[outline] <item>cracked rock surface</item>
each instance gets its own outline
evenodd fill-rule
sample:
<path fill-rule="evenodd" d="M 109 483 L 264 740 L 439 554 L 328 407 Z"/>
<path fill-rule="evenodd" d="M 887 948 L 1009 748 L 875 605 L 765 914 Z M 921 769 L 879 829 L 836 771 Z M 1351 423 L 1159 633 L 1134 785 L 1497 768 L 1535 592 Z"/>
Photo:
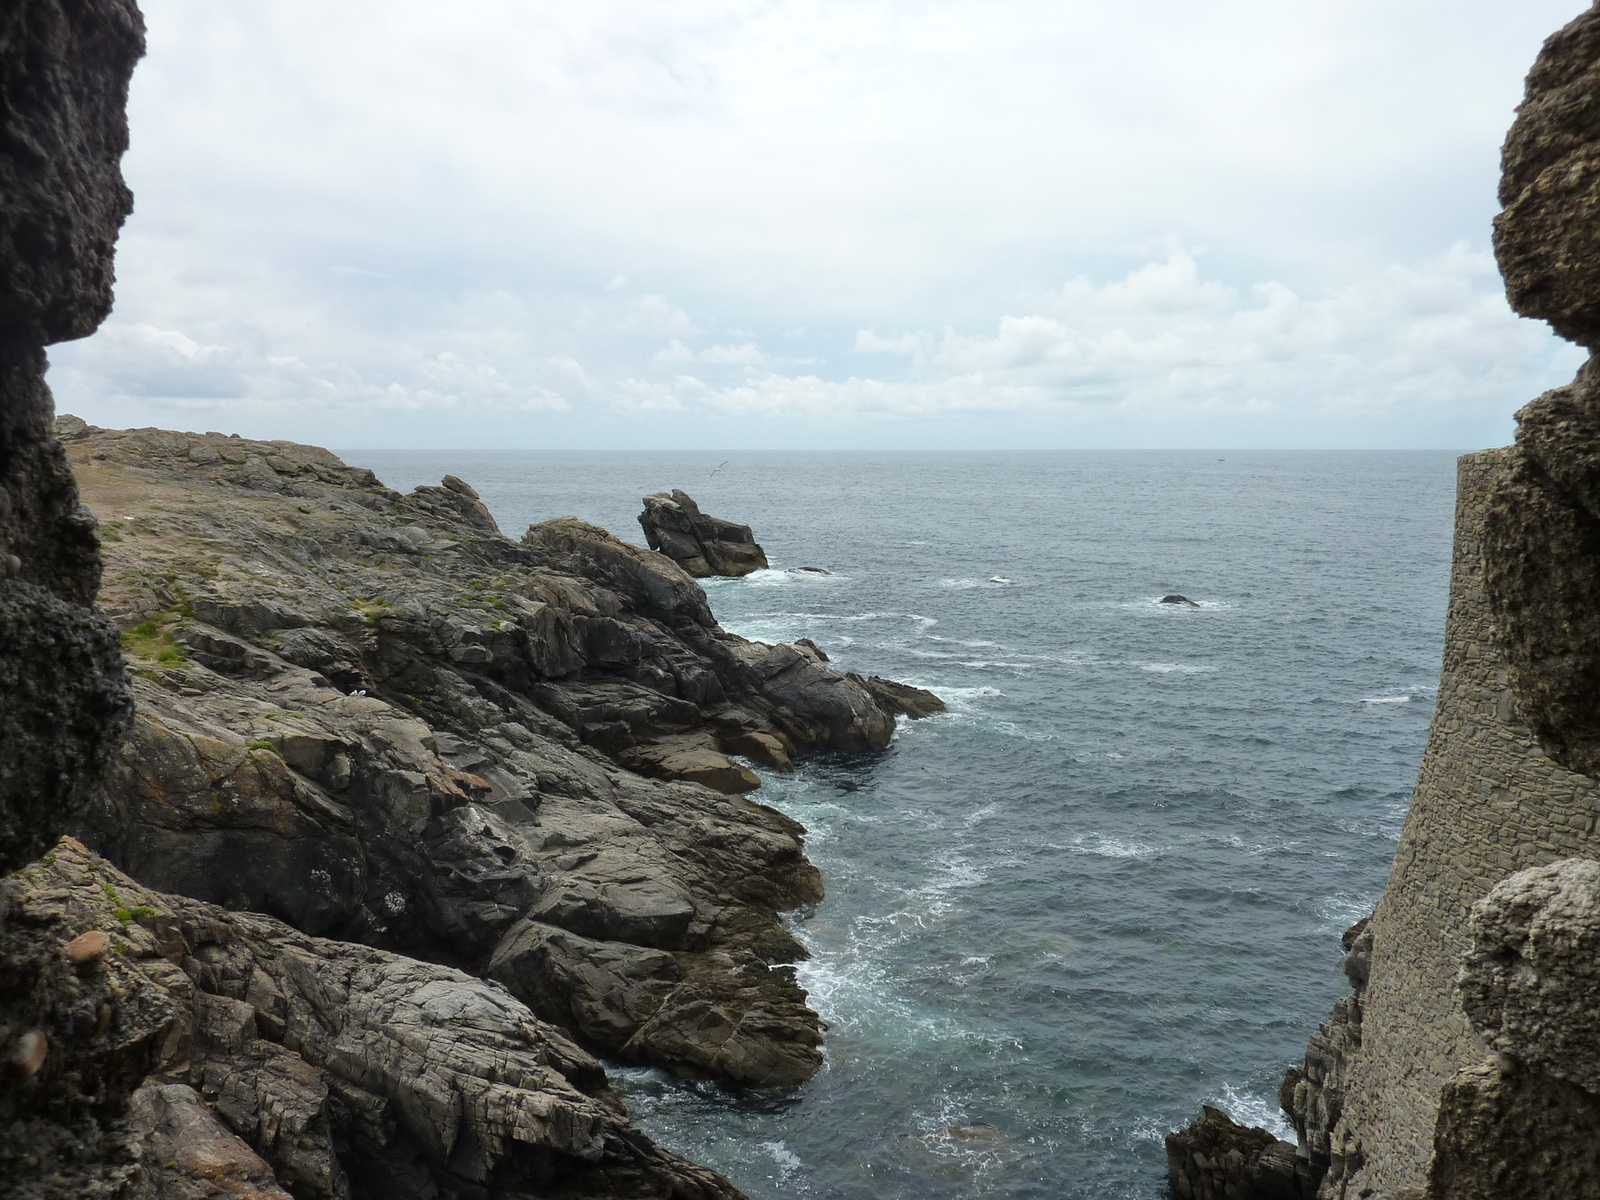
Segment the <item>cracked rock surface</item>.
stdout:
<path fill-rule="evenodd" d="M 267 912 L 305 931 L 447 963 L 497 978 L 596 1050 L 743 1084 L 795 1085 L 820 1067 L 821 1026 L 787 964 L 805 956 L 777 915 L 823 896 L 796 822 L 744 796 L 760 779 L 733 754 L 782 770 L 808 751 L 871 751 L 888 743 L 896 712 L 937 712 L 932 694 L 839 673 L 808 648 L 748 642 L 718 628 L 699 586 L 668 559 L 570 517 L 546 521 L 512 542 L 461 479 L 403 495 L 318 448 L 205 434 L 97 430 L 67 416 L 58 425 L 82 491 L 105 530 L 103 605 L 123 630 L 138 705 L 134 728 L 80 829 L 86 841 L 144 884 L 235 909 Z"/>
<path fill-rule="evenodd" d="M 21 1036 L 43 1036 L 51 1048 L 36 1073 L 0 1093 L 0 1189 L 13 1196 L 171 1198 L 234 1196 L 321 1200 L 480 1197 L 681 1197 L 685 1200 L 735 1200 L 740 1194 L 724 1178 L 660 1149 L 633 1128 L 595 1059 L 492 981 L 367 947 L 307 936 L 278 920 L 145 889 L 69 838 L 49 856 L 0 884 L 9 912 L 0 940 L 7 990 L 31 982 L 35 994 L 73 995 L 75 1004 L 42 1011 L 27 1035 L 8 1028 L 4 1049 L 12 1059 Z M 86 963 L 72 964 L 64 949 L 87 930 L 106 934 L 109 952 Z M 105 1110 L 119 1089 L 140 1080 L 125 1111 Z"/>

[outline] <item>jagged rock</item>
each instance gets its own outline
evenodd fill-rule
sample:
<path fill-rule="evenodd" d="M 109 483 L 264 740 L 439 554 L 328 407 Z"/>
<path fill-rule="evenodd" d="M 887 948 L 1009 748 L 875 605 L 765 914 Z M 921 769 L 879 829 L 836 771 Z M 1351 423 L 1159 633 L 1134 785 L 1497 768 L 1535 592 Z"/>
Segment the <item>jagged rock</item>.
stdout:
<path fill-rule="evenodd" d="M 1198 608 L 1198 604 L 1187 597 L 1180 594 L 1169 594 L 1160 598 L 1159 603 L 1166 605 L 1181 605 Z"/>
<path fill-rule="evenodd" d="M 1493 1056 L 1483 1062 L 1460 1069 L 1442 1090 L 1425 1193 L 1416 1193 L 1418 1200 L 1593 1200 L 1600 1197 L 1600 1097 L 1573 1084 L 1525 1069 L 1508 1056 Z"/>
<path fill-rule="evenodd" d="M 1297 1157 L 1295 1147 L 1263 1129 L 1241 1126 L 1215 1107 L 1203 1106 L 1202 1115 L 1188 1126 L 1165 1136 L 1168 1172 L 1174 1193 L 1182 1200 L 1313 1200 L 1316 1186 Z"/>
<path fill-rule="evenodd" d="M 318 447 L 156 430 L 110 431 L 71 425 L 70 459 L 107 532 L 103 602 L 125 632 L 139 705 L 136 726 L 79 829 L 92 845 L 147 885 L 278 917 L 305 931 L 480 970 L 517 920 L 527 917 L 580 937 L 669 952 L 694 987 L 707 1008 L 700 1034 L 662 1015 L 628 1054 L 742 1080 L 792 1081 L 817 1068 L 818 1021 L 791 975 L 772 970 L 745 1001 L 755 970 L 804 956 L 776 913 L 822 897 L 796 823 L 737 795 L 760 782 L 733 754 L 781 771 L 812 750 L 879 750 L 891 739 L 895 713 L 938 705 L 929 692 L 837 673 L 813 647 L 770 646 L 729 635 L 715 624 L 701 587 L 667 559 L 570 517 L 540 523 L 514 542 L 483 524 L 461 480 L 402 496 Z M 554 1017 L 600 1047 L 612 1045 L 569 1015 Z"/>
<path fill-rule="evenodd" d="M 1524 315 L 1547 320 L 1564 338 L 1592 348 L 1600 335 L 1600 164 L 1600 11 L 1592 8 L 1547 39 L 1527 78 L 1525 96 L 1503 148 L 1499 197 L 1503 210 L 1494 220 L 1495 249 L 1512 307 Z"/>
<path fill-rule="evenodd" d="M 905 715 L 913 719 L 921 719 L 946 711 L 947 707 L 944 701 L 930 691 L 876 676 L 865 677 L 852 673 L 848 677 L 865 688 L 885 711 L 895 715 Z"/>
<path fill-rule="evenodd" d="M 681 490 L 674 489 L 671 493 L 657 493 L 643 497 L 644 510 L 638 518 L 650 549 L 666 555 L 690 575 L 699 578 L 718 576 L 740 577 L 769 566 L 761 545 L 755 544 L 750 527 L 702 514 L 694 500 Z"/>
<path fill-rule="evenodd" d="M 1457 980 L 1466 1014 L 1492 1047 L 1535 1070 L 1568 1081 L 1600 1096 L 1600 862 L 1588 859 L 1570 859 L 1513 873 L 1473 907 L 1469 923 L 1473 942 Z"/>
<path fill-rule="evenodd" d="M 81 1003 L 46 1013 L 57 1054 L 35 1080 L 0 1092 L 0 1179 L 16 1179 L 31 1129 L 47 1111 L 84 1138 L 58 1141 L 36 1196 L 251 1196 L 341 1200 L 354 1194 L 409 1198 L 682 1196 L 691 1200 L 734 1200 L 740 1194 L 724 1179 L 660 1149 L 630 1127 L 597 1062 L 494 983 L 374 949 L 310 937 L 266 916 L 239 913 L 145 889 L 76 843 L 64 839 L 48 860 L 0 883 L 13 914 L 0 933 L 0 950 L 10 970 L 34 974 L 38 993 L 61 993 L 74 981 Z M 86 925 L 106 931 L 118 946 L 94 978 L 71 975 L 60 947 Z M 148 1074 L 124 1120 L 96 1135 L 91 1122 L 111 1080 Z M 77 1022 L 76 1011 L 110 1008 L 109 1020 Z"/>
<path fill-rule="evenodd" d="M 132 203 L 118 166 L 128 141 L 124 107 L 129 74 L 143 51 L 143 22 L 130 0 L 17 0 L 0 13 L 0 258 L 0 564 L 0 691 L 8 700 L 0 709 L 0 872 L 13 869 L 44 851 L 83 804 L 129 713 L 113 631 L 90 607 L 100 577 L 93 521 L 80 507 L 73 481 L 50 430 L 53 402 L 44 380 L 46 344 L 91 334 L 111 307 L 112 247 Z"/>

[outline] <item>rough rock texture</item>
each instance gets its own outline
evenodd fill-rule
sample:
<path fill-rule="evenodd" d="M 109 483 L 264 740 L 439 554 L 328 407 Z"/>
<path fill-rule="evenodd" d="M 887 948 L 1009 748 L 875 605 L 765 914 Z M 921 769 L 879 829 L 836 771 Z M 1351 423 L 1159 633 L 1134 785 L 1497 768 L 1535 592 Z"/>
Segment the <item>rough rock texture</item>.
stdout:
<path fill-rule="evenodd" d="M 1547 1200 L 1600 1196 L 1600 929 L 1600 861 L 1569 859 L 1509 875 L 1473 906 L 1470 921 L 1472 943 L 1456 981 L 1464 1008 L 1475 1029 L 1497 1053 L 1460 1069 L 1442 1091 L 1428 1176 L 1428 1196 L 1443 1200 Z"/>
<path fill-rule="evenodd" d="M 1590 859 L 1568 859 L 1543 867 L 1524 870 L 1505 878 L 1472 908 L 1469 925 L 1473 941 L 1456 982 L 1468 1017 L 1493 1048 L 1540 1072 L 1562 1078 L 1600 1096 L 1600 862 Z"/>
<path fill-rule="evenodd" d="M 768 567 L 768 561 L 761 546 L 755 543 L 750 527 L 702 514 L 694 500 L 681 490 L 674 489 L 671 493 L 656 493 L 643 498 L 644 510 L 638 517 L 650 548 L 668 556 L 690 575 L 699 578 L 713 576 L 743 576 Z"/>
<path fill-rule="evenodd" d="M 1316 1187 L 1293 1145 L 1277 1138 L 1265 1129 L 1241 1126 L 1218 1109 L 1204 1105 L 1201 1117 L 1183 1130 L 1167 1134 L 1166 1143 L 1169 1177 L 1179 1200 L 1233 1200 L 1237 1197 L 1252 1197 L 1261 1200 L 1312 1200 Z"/>
<path fill-rule="evenodd" d="M 1494 1056 L 1460 1070 L 1442 1090 L 1426 1191 L 1418 1194 L 1429 1200 L 1596 1200 L 1600 1195 L 1600 1097 L 1574 1085 L 1520 1068 L 1514 1058 Z"/>
<path fill-rule="evenodd" d="M 570 517 L 541 523 L 513 543 L 460 479 L 403 496 L 319 448 L 152 430 L 102 431 L 65 417 L 59 425 L 86 498 L 104 522 L 106 571 L 100 600 L 123 629 L 139 705 L 134 728 L 81 829 L 84 839 L 146 885 L 280 918 L 311 934 L 348 939 L 481 972 L 491 968 L 537 1010 L 602 1050 L 742 1083 L 796 1084 L 820 1067 L 820 1024 L 785 963 L 805 955 L 776 915 L 823 895 L 794 821 L 739 796 L 760 781 L 734 754 L 783 769 L 803 752 L 882 748 L 895 719 L 875 697 L 901 685 L 844 677 L 803 648 L 747 642 L 718 628 L 699 586 L 667 559 Z M 896 711 L 940 708 L 935 697 L 907 687 Z M 639 961 L 650 977 L 674 987 L 635 986 Z"/>
<path fill-rule="evenodd" d="M 1593 773 L 1600 767 L 1600 710 L 1592 700 L 1600 687 L 1600 623 L 1592 599 L 1600 574 L 1600 373 L 1592 357 L 1572 383 L 1547 393 L 1521 409 L 1514 461 L 1497 483 L 1484 534 L 1485 579 L 1502 646 L 1511 665 L 1518 710 L 1553 758 L 1571 769 Z M 1512 304 L 1523 315 L 1547 319 L 1562 335 L 1592 349 L 1600 336 L 1600 226 L 1596 220 L 1600 183 L 1600 9 L 1595 7 L 1549 39 L 1528 78 L 1526 95 L 1503 151 L 1502 214 L 1496 219 L 1496 250 Z"/>
<path fill-rule="evenodd" d="M 1465 1011 L 1454 980 L 1471 945 L 1468 913 L 1506 874 L 1570 857 L 1600 858 L 1595 822 L 1600 810 L 1600 784 L 1553 762 L 1519 716 L 1511 674 L 1485 594 L 1482 534 L 1499 485 L 1516 470 L 1517 452 L 1508 448 L 1463 456 L 1459 468 L 1454 562 L 1438 701 L 1421 770 L 1389 880 L 1367 932 L 1372 938 L 1368 982 L 1360 997 L 1359 1045 L 1342 1060 L 1343 1099 L 1340 1115 L 1329 1135 L 1333 1167 L 1324 1185 L 1324 1195 L 1357 1197 L 1367 1186 L 1386 1196 L 1424 1185 L 1441 1093 L 1461 1069 L 1482 1063 L 1490 1050 Z"/>
<path fill-rule="evenodd" d="M 1546 320 L 1565 338 L 1591 348 L 1600 340 L 1600 259 L 1595 255 L 1600 232 L 1600 15 L 1593 7 L 1547 40 L 1527 78 L 1525 97 L 1502 151 L 1501 212 L 1494 222 L 1495 249 L 1512 307 L 1525 315 Z"/>
<path fill-rule="evenodd" d="M 0 692 L 7 700 L 0 708 L 0 871 L 10 871 L 44 851 L 83 802 L 128 713 L 114 633 L 90 608 L 99 579 L 93 522 L 79 507 L 73 482 L 50 431 L 54 405 L 44 379 L 46 343 L 88 335 L 110 310 L 113 243 L 132 202 L 118 169 L 128 139 L 123 107 L 131 69 L 143 51 L 143 27 L 137 8 L 127 0 L 14 0 L 0 14 L 0 520 Z"/>
<path fill-rule="evenodd" d="M 15 1070 L 0 1096 L 0 1189 L 10 1196 L 170 1198 L 229 1196 L 338 1200 L 350 1198 L 635 1197 L 734 1200 L 739 1194 L 724 1178 L 669 1154 L 632 1129 L 595 1060 L 494 983 L 378 950 L 310 937 L 274 919 L 148 891 L 69 838 L 43 860 L 0 884 L 10 915 L 0 934 L 4 992 L 75 997 L 5 1030 L 3 1052 L 15 1062 L 18 1042 L 42 1035 L 50 1051 L 26 1080 Z M 85 964 L 71 964 L 64 948 L 87 929 L 106 933 L 112 950 Z M 113 1101 L 143 1077 L 124 1113 Z"/>

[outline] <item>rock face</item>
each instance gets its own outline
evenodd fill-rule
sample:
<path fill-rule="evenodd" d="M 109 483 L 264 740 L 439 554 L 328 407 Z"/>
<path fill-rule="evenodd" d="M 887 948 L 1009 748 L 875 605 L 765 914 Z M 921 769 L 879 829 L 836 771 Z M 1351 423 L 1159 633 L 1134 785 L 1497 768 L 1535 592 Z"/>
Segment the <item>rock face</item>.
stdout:
<path fill-rule="evenodd" d="M 1205 1106 L 1200 1118 L 1185 1129 L 1168 1134 L 1165 1140 L 1169 1174 L 1178 1200 L 1228 1200 L 1240 1196 L 1256 1197 L 1260 1200 L 1312 1200 L 1316 1188 L 1292 1144 L 1280 1140 L 1265 1129 L 1243 1127 L 1216 1108 Z"/>
<path fill-rule="evenodd" d="M 90 608 L 100 577 L 93 520 L 79 507 L 74 484 L 50 431 L 54 404 L 44 381 L 45 345 L 90 334 L 110 310 L 113 243 L 132 202 L 118 169 L 128 138 L 123 106 L 131 70 L 143 51 L 143 26 L 136 6 L 125 0 L 17 0 L 0 13 L 0 278 L 0 648 L 0 802 L 0 871 L 10 871 L 44 851 L 83 803 L 129 712 L 113 630 Z"/>
<path fill-rule="evenodd" d="M 693 577 L 727 576 L 738 577 L 769 566 L 763 548 L 755 543 L 750 527 L 702 514 L 694 500 L 681 490 L 675 489 L 669 493 L 657 493 L 643 497 L 644 510 L 638 517 L 650 548 L 667 556 Z"/>
<path fill-rule="evenodd" d="M 5 1052 L 31 1036 L 49 1046 L 36 1071 L 6 1084 L 7 1121 L 0 1142 L 0 1191 L 33 1197 L 239 1197 L 345 1200 L 350 1197 L 683 1197 L 687 1200 L 735 1200 L 740 1194 L 723 1178 L 662 1150 L 631 1128 L 597 1061 L 494 983 L 374 949 L 307 936 L 276 920 L 148 891 L 69 838 L 41 862 L 0 883 L 10 913 L 0 936 L 9 987 L 28 979 L 37 993 L 72 993 L 75 1006 L 36 1013 L 25 1034 L 7 1030 Z M 64 950 L 86 928 L 104 934 L 113 949 L 87 963 L 72 964 Z M 110 1097 L 137 1087 L 122 1119 L 105 1120 Z"/>
<path fill-rule="evenodd" d="M 512 542 L 460 479 L 402 495 L 316 447 L 152 430 L 105 431 L 63 417 L 68 456 L 106 534 L 103 604 L 123 630 L 138 706 L 133 730 L 79 830 L 88 843 L 146 886 L 280 918 L 299 929 L 492 974 L 543 1015 L 598 1050 L 743 1084 L 798 1084 L 820 1067 L 820 1024 L 786 964 L 805 956 L 776 915 L 823 895 L 795 822 L 741 796 L 760 781 L 734 754 L 783 770 L 804 752 L 877 750 L 889 742 L 896 714 L 936 712 L 943 704 L 920 689 L 838 673 L 809 648 L 750 643 L 717 627 L 700 586 L 667 559 L 570 517 L 543 522 Z"/>
<path fill-rule="evenodd" d="M 1460 459 L 1453 570 L 1440 689 L 1426 752 L 1389 880 L 1370 922 L 1348 935 L 1346 969 L 1355 990 L 1339 1001 L 1285 1084 L 1285 1102 L 1322 1200 L 1514 1200 L 1600 1195 L 1600 1079 L 1595 1067 L 1596 952 L 1600 949 L 1600 829 L 1600 623 L 1593 600 L 1600 578 L 1600 369 L 1592 355 L 1573 382 L 1543 395 L 1521 410 L 1516 445 Z M 1600 11 L 1599 4 L 1546 41 L 1506 144 L 1496 249 L 1513 306 L 1592 350 L 1600 341 Z"/>

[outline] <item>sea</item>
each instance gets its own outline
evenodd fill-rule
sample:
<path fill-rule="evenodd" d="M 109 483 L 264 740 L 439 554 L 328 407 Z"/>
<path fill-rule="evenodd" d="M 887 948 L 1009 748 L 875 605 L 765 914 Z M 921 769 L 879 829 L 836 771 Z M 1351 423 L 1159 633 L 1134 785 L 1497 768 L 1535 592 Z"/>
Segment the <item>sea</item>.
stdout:
<path fill-rule="evenodd" d="M 1277 1105 L 1278 1084 L 1345 985 L 1339 935 L 1370 910 L 1384 884 L 1425 742 L 1439 674 L 1455 490 L 1453 452 L 608 452 L 344 451 L 403 490 L 453 472 L 476 487 L 508 535 L 549 517 L 573 514 L 641 545 L 640 496 L 681 487 L 709 513 L 751 525 L 772 569 L 704 585 L 725 628 L 769 643 L 810 637 L 842 669 L 892 677 L 936 691 L 950 711 L 901 726 L 884 753 L 810 758 L 791 776 L 765 772 L 756 798 L 803 822 L 828 898 L 789 919 L 811 955 L 798 974 L 828 1026 L 825 1068 L 797 1091 L 741 1092 L 626 1065 L 610 1072 L 639 1124 L 662 1144 L 723 1172 L 751 1197 L 832 1200 L 1157 1200 L 1166 1195 L 1163 1136 L 1210 1104 L 1293 1139 Z M 1195 605 L 1160 604 L 1172 592 Z"/>

